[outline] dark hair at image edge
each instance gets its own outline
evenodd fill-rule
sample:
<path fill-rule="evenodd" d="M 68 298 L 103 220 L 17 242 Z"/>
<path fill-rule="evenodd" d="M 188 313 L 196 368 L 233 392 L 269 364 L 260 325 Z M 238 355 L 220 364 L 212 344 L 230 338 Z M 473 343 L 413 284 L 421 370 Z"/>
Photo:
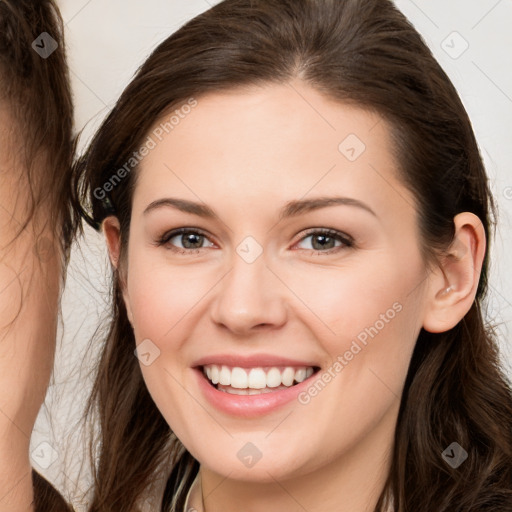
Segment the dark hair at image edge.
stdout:
<path fill-rule="evenodd" d="M 14 242 L 30 225 L 37 224 L 42 217 L 48 222 L 54 237 L 61 251 L 63 272 L 68 261 L 71 244 L 77 230 L 79 216 L 71 209 L 71 165 L 76 141 L 72 133 L 74 112 L 65 50 L 63 21 L 57 5 L 53 0 L 0 0 L 0 104 L 10 118 L 3 122 L 9 126 L 9 151 L 16 156 L 16 165 L 6 172 L 18 172 L 19 186 L 28 188 L 23 198 L 28 204 L 26 216 L 16 219 L 19 224 L 10 244 Z M 34 511 L 39 512 L 57 512 L 70 510 L 58 492 L 37 472 L 33 470 L 34 498 Z M 32 42 L 43 32 L 48 32 L 58 44 L 58 48 L 45 60 L 32 49 Z M 40 242 L 37 231 L 34 243 Z"/>
<path fill-rule="evenodd" d="M 70 246 L 76 232 L 79 217 L 71 207 L 70 199 L 71 189 L 71 164 L 77 139 L 73 135 L 73 115 L 74 111 L 66 57 L 63 21 L 58 7 L 54 0 L 1 0 L 0 8 L 0 101 L 6 105 L 15 122 L 11 126 L 13 140 L 21 141 L 16 147 L 20 146 L 19 162 L 26 170 L 26 176 L 20 178 L 29 188 L 30 202 L 27 216 L 20 223 L 19 232 L 23 231 L 40 211 L 46 211 L 56 238 L 60 241 L 64 264 L 68 262 Z M 58 47 L 49 57 L 43 58 L 32 48 L 32 44 L 44 31 L 57 41 Z"/>
<path fill-rule="evenodd" d="M 121 226 L 121 274 L 114 272 L 112 322 L 100 359 L 98 373 L 88 407 L 89 419 L 98 418 L 102 432 L 91 444 L 93 459 L 98 461 L 94 471 L 94 495 L 89 511 L 136 510 L 160 468 L 170 459 L 172 470 L 168 478 L 161 509 L 181 512 L 188 489 L 199 466 L 172 433 L 145 387 L 137 359 L 133 355 L 135 340 L 122 299 L 120 281 L 125 264 L 136 168 L 109 193 L 110 206 L 99 200 L 93 191 L 102 188 L 139 148 L 156 122 L 170 109 L 207 93 L 247 86 L 288 83 L 297 77 L 328 97 L 378 112 L 391 127 L 393 146 L 402 180 L 416 197 L 424 260 L 431 266 L 446 252 L 454 237 L 454 216 L 469 210 L 481 219 L 489 242 L 495 209 L 472 126 L 457 92 L 415 29 L 389 0 L 226 0 L 189 22 L 157 47 L 139 70 L 75 166 L 75 204 L 87 221 L 97 228 L 113 206 Z M 510 384 L 501 368 L 495 331 L 484 322 L 481 306 L 488 289 L 488 249 L 474 304 L 458 325 L 445 333 L 433 334 L 422 330 L 415 346 L 401 401 L 389 477 L 375 510 L 382 511 L 392 502 L 395 511 L 432 512 L 512 512 L 512 397 Z M 454 440 L 469 452 L 468 459 L 456 469 L 451 468 L 440 455 Z"/>

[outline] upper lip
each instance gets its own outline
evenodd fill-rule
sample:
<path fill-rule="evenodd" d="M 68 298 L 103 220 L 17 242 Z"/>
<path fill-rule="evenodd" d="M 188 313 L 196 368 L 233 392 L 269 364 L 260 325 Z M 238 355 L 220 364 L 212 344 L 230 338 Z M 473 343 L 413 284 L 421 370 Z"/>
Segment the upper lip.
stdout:
<path fill-rule="evenodd" d="M 219 354 L 203 357 L 195 361 L 192 365 L 194 367 L 199 367 L 212 364 L 246 368 L 267 367 L 319 367 L 315 363 L 305 360 L 299 360 L 268 354 L 236 355 L 232 354 Z"/>

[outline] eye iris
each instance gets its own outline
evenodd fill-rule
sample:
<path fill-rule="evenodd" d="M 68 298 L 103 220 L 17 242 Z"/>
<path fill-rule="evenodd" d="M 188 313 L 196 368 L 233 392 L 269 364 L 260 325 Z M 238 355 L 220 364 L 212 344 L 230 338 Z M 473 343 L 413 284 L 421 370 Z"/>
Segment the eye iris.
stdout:
<path fill-rule="evenodd" d="M 312 235 L 310 235 L 312 239 L 312 245 L 314 250 L 331 249 L 336 247 L 335 244 L 336 238 L 327 233 L 319 233 Z M 184 249 L 197 249 L 202 247 L 205 236 L 195 232 L 183 232 L 181 235 L 181 241 Z"/>
<path fill-rule="evenodd" d="M 192 233 L 182 234 L 182 239 L 183 247 L 188 248 L 200 248 L 204 237 L 201 235 Z M 190 241 L 191 244 L 192 242 L 192 246 L 188 245 Z M 197 246 L 193 245 L 194 243 L 198 245 Z"/>
<path fill-rule="evenodd" d="M 334 244 L 331 248 L 330 243 L 331 242 L 335 242 L 333 238 L 323 234 L 320 234 L 313 236 L 313 244 L 312 244 L 315 250 L 324 249 L 334 248 Z M 315 247 L 315 243 L 316 241 L 320 241 L 320 245 L 319 247 Z"/>

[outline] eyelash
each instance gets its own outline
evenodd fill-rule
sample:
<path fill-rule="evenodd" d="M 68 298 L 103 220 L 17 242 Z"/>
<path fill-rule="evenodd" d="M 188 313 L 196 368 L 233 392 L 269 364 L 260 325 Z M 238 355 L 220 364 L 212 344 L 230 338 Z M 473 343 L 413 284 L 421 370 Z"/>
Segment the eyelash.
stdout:
<path fill-rule="evenodd" d="M 296 243 L 300 242 L 312 235 L 317 235 L 326 236 L 342 242 L 342 246 L 335 247 L 324 251 L 312 249 L 297 249 L 303 251 L 312 251 L 317 254 L 333 254 L 345 249 L 351 248 L 355 246 L 354 241 L 350 236 L 336 230 L 330 229 L 314 228 L 307 231 Z M 208 235 L 200 229 L 196 228 L 180 228 L 166 233 L 157 241 L 156 245 L 159 246 L 169 245 L 170 251 L 180 254 L 196 254 L 206 248 L 188 249 L 184 249 L 178 248 L 169 244 L 169 241 L 176 236 L 184 233 L 199 235 L 208 238 Z"/>

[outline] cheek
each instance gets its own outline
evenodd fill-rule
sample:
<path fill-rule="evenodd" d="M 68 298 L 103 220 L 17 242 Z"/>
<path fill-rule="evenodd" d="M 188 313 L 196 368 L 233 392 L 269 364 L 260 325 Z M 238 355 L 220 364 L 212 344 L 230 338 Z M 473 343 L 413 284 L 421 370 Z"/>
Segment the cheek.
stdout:
<path fill-rule="evenodd" d="M 208 288 L 208 277 L 196 267 L 176 266 L 161 261 L 157 262 L 143 254 L 139 255 L 134 254 L 129 266 L 128 287 L 129 302 L 133 315 L 133 321 L 136 339 L 150 338 L 157 343 L 165 337 L 169 337 L 170 331 L 181 326 L 181 322 L 189 315 L 200 302 L 205 293 L 205 288 Z"/>
<path fill-rule="evenodd" d="M 326 425 L 343 423 L 343 414 L 336 411 L 328 412 L 323 406 L 323 399 L 316 400 L 318 389 L 330 388 L 323 396 L 329 395 L 339 404 L 340 410 L 356 412 L 363 422 L 369 425 L 401 395 L 411 356 L 421 325 L 421 283 L 424 276 L 424 267 L 420 257 L 413 252 L 403 251 L 393 253 L 368 254 L 365 259 L 344 268 L 318 268 L 314 271 L 290 274 L 287 281 L 309 310 L 301 319 L 310 318 L 309 326 L 322 346 L 326 359 L 323 384 L 319 383 L 316 389 L 310 388 L 303 397 L 303 403 L 315 402 L 311 409 L 316 417 L 327 416 L 322 423 Z"/>
<path fill-rule="evenodd" d="M 329 353 L 342 350 L 348 341 L 358 338 L 363 341 L 370 336 L 369 331 L 389 332 L 397 328 L 403 327 L 402 322 L 411 320 L 411 315 L 418 317 L 417 300 L 414 291 L 424 276 L 424 269 L 419 256 L 412 257 L 404 252 L 401 257 L 395 253 L 373 252 L 360 257 L 356 256 L 337 266 L 307 266 L 282 270 L 283 279 L 294 293 L 297 300 L 290 296 L 290 300 L 297 305 L 297 310 L 303 310 L 302 319 L 310 318 L 309 326 L 314 330 L 317 336 L 329 344 Z M 407 309 L 408 315 L 400 314 Z"/>

